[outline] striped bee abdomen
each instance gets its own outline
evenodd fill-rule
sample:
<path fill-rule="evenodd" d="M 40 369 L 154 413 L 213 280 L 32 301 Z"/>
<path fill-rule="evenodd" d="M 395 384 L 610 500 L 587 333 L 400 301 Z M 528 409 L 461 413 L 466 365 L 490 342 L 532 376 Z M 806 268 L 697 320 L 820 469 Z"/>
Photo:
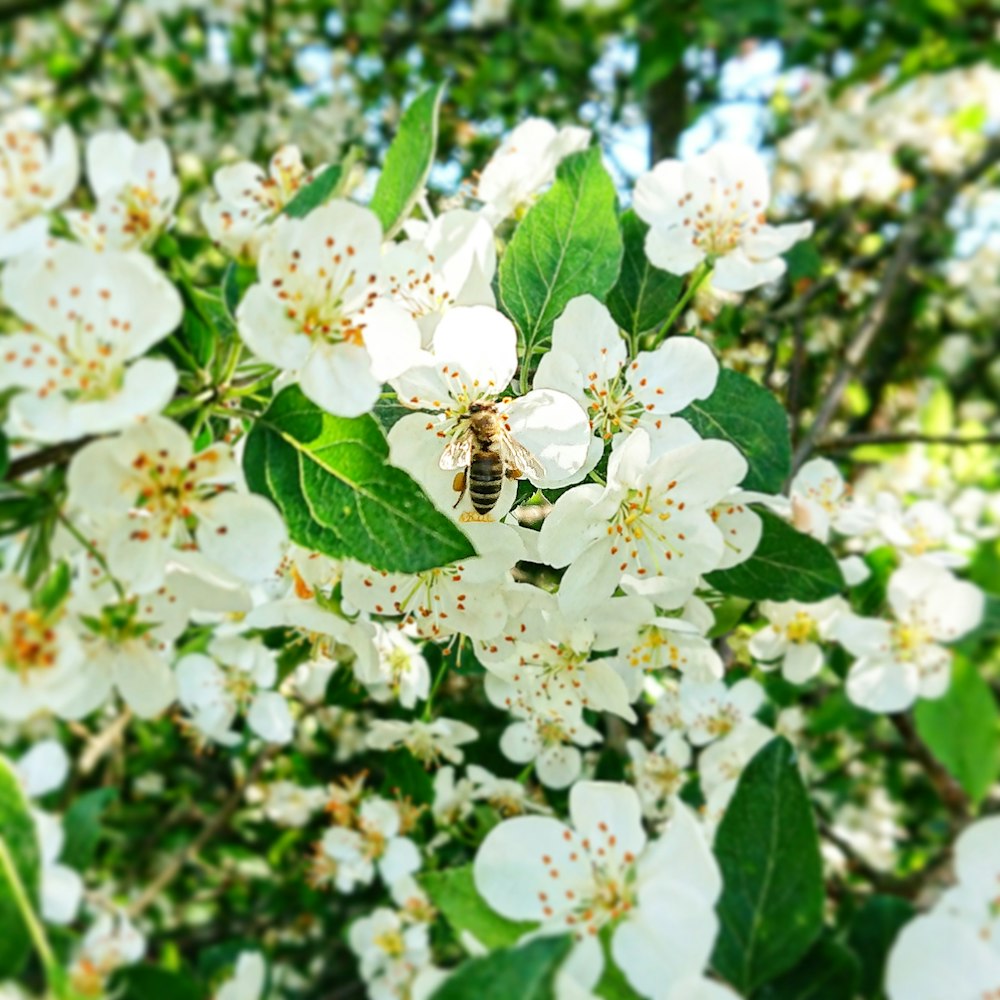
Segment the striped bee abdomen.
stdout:
<path fill-rule="evenodd" d="M 473 506 L 478 514 L 486 515 L 493 509 L 499 498 L 503 481 L 503 464 L 498 453 L 483 451 L 475 455 L 469 467 L 469 478 L 468 487 Z"/>

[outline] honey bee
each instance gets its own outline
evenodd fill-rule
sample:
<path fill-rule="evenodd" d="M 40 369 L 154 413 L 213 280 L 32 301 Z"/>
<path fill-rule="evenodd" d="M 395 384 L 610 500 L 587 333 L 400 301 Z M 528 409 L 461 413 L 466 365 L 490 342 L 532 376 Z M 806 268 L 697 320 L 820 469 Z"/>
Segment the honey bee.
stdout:
<path fill-rule="evenodd" d="M 543 477 L 544 470 L 537 458 L 526 448 L 513 438 L 495 403 L 474 403 L 460 419 L 467 422 L 467 427 L 449 443 L 442 454 L 439 465 L 442 470 L 460 470 L 455 474 L 453 488 L 459 495 L 453 507 L 458 507 L 468 488 L 475 512 L 485 519 L 498 501 L 504 479 L 516 480 L 530 473 L 536 477 Z"/>

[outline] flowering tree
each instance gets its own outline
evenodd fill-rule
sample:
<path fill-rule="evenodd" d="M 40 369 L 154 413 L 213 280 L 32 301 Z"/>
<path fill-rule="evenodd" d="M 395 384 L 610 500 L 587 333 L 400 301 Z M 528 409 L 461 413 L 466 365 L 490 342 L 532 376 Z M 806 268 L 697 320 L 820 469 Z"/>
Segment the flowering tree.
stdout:
<path fill-rule="evenodd" d="M 519 24 L 509 2 L 388 6 L 117 4 L 0 3 L 0 29 L 11 74 L 0 89 L 0 389 L 0 997 L 219 998 L 786 1000 L 793 997 L 979 1000 L 999 993 L 1000 789 L 1000 505 L 997 488 L 996 215 L 1000 74 L 981 59 L 980 14 L 952 32 L 953 50 L 899 48 L 907 36 L 894 11 L 872 11 L 874 46 L 840 5 L 820 5 L 809 19 L 746 9 L 723 30 L 721 1 L 674 12 L 573 2 Z M 764 106 L 744 116 L 762 135 L 712 134 L 718 86 L 777 51 Z M 649 161 L 629 169 L 628 124 L 649 115 Z M 546 69 L 514 95 L 497 88 L 523 59 Z M 599 71 L 635 57 L 635 75 L 617 98 Z M 459 69 L 442 81 L 444 40 Z"/>

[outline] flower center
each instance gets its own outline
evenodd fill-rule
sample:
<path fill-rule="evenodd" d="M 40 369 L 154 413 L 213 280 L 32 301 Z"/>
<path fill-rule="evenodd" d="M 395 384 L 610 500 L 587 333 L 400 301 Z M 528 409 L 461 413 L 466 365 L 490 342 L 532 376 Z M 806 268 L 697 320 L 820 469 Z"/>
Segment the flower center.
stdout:
<path fill-rule="evenodd" d="M 800 610 L 785 627 L 785 631 L 788 641 L 797 644 L 802 644 L 813 640 L 815 636 L 815 622 L 810 615 Z"/>
<path fill-rule="evenodd" d="M 397 930 L 384 932 L 378 935 L 374 939 L 374 944 L 392 958 L 400 958 L 405 952 L 405 945 L 402 934 Z"/>
<path fill-rule="evenodd" d="M 892 629 L 891 638 L 893 649 L 896 656 L 903 660 L 910 660 L 914 659 L 922 647 L 930 641 L 930 637 L 924 629 L 918 625 L 902 623 L 898 623 Z"/>
<path fill-rule="evenodd" d="M 604 440 L 608 440 L 623 427 L 630 428 L 637 426 L 644 409 L 621 375 L 604 383 L 603 387 L 598 383 L 596 373 L 589 373 L 590 382 L 584 394 L 589 399 L 588 414 L 592 429 L 601 435 Z"/>
<path fill-rule="evenodd" d="M 0 603 L 0 619 L 5 619 L 5 626 L 0 634 L 0 652 L 5 667 L 25 677 L 30 670 L 51 668 L 55 665 L 58 653 L 57 635 L 49 618 L 41 612 L 26 608 L 12 612 L 8 605 Z"/>

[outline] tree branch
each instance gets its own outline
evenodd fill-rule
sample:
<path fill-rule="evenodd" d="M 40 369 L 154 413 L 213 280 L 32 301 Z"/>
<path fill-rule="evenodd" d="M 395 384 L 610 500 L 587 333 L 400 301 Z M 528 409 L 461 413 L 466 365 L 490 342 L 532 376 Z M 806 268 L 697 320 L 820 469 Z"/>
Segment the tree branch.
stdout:
<path fill-rule="evenodd" d="M 969 818 L 971 811 L 971 804 L 968 796 L 951 774 L 937 759 L 919 736 L 910 715 L 902 713 L 896 713 L 888 716 L 901 738 L 908 752 L 923 768 L 941 800 L 952 815 L 963 822 Z"/>
<path fill-rule="evenodd" d="M 848 434 L 821 442 L 817 446 L 818 450 L 827 451 L 847 450 L 863 445 L 918 443 L 964 447 L 984 445 L 1000 444 L 1000 432 L 977 435 L 944 434 L 938 435 L 915 432 L 873 432 L 867 433 Z"/>
<path fill-rule="evenodd" d="M 81 448 L 95 438 L 91 436 L 86 436 L 72 441 L 64 442 L 46 447 L 11 462 L 6 475 L 3 479 L 10 481 L 16 480 L 29 473 L 51 465 L 58 464 L 70 458 Z"/>

